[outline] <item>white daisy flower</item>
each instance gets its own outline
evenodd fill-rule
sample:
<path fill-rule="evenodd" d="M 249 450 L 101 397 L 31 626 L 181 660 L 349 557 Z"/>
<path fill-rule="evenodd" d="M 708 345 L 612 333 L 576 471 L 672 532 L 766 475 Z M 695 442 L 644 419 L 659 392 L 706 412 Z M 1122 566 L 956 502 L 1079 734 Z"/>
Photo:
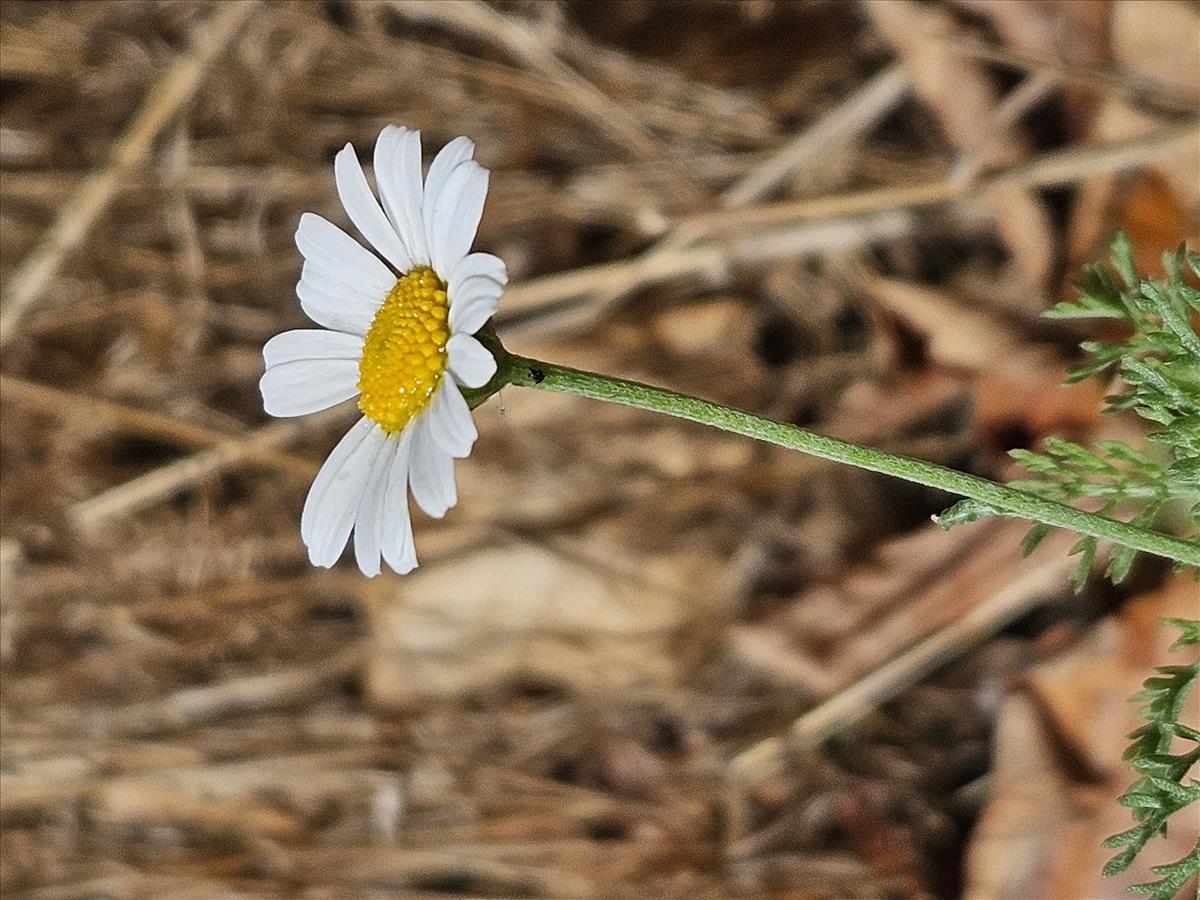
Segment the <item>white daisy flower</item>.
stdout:
<path fill-rule="evenodd" d="M 438 519 L 457 501 L 453 459 L 467 457 L 478 434 L 460 387 L 477 388 L 487 383 L 497 368 L 492 354 L 472 335 L 494 314 L 508 275 L 503 261 L 487 253 L 470 253 L 488 188 L 488 171 L 473 160 L 474 142 L 456 137 L 436 155 L 423 182 L 420 133 L 392 125 L 383 130 L 374 147 L 374 169 L 379 195 L 376 200 L 350 143 L 336 155 L 334 169 L 338 193 L 349 219 L 379 255 L 373 254 L 336 225 L 310 212 L 302 215 L 295 241 L 305 259 L 297 291 L 303 311 L 322 329 L 288 331 L 273 338 L 263 348 L 266 370 L 260 382 L 266 412 L 275 416 L 303 416 L 356 397 L 363 415 L 332 451 L 310 488 L 301 517 L 301 534 L 313 565 L 329 567 L 339 559 L 353 529 L 355 558 L 364 575 L 378 575 L 381 557 L 395 571 L 406 574 L 417 565 L 408 502 L 409 488 L 419 508 Z"/>

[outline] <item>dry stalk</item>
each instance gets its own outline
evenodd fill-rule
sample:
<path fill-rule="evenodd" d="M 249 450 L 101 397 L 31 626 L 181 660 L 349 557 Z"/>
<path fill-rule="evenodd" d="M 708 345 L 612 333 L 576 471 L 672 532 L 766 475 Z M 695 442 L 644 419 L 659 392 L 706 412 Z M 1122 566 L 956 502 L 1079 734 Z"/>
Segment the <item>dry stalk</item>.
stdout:
<path fill-rule="evenodd" d="M 90 175 L 73 196 L 61 208 L 54 224 L 26 258 L 8 283 L 0 310 L 0 347 L 13 337 L 18 322 L 45 291 L 70 252 L 83 241 L 115 195 L 121 183 L 132 171 L 145 163 L 157 136 L 194 95 L 210 65 L 225 48 L 256 7 L 258 0 L 240 0 L 222 5 L 198 35 L 191 51 L 176 60 L 149 92 L 137 114 L 114 145 L 106 165 Z"/>
<path fill-rule="evenodd" d="M 1173 118 L 1183 115 L 1192 115 L 1200 105 L 1200 95 L 1146 76 L 1108 67 L 1036 57 L 1010 48 L 994 45 L 971 37 L 931 34 L 930 38 L 941 43 L 948 51 L 1008 66 L 1051 75 L 1064 82 L 1119 96 L 1142 104 Z"/>
<path fill-rule="evenodd" d="M 868 129 L 897 104 L 909 89 L 909 81 L 901 66 L 892 66 L 877 75 L 861 88 L 794 137 L 722 193 L 719 198 L 719 206 L 728 209 L 741 209 L 764 197 L 795 173 L 849 142 Z M 556 317 L 550 322 L 539 322 L 539 331 L 545 333 L 561 329 L 575 329 L 597 321 L 625 296 L 640 285 L 635 283 L 627 286 L 605 286 L 577 314 Z M 655 262 L 668 261 L 703 235 L 704 231 L 679 223 L 639 256 L 638 263 L 651 268 Z"/>
<path fill-rule="evenodd" d="M 948 180 L 934 180 L 914 184 L 890 186 L 756 206 L 743 210 L 715 211 L 685 218 L 679 223 L 702 229 L 706 234 L 791 221 L 849 216 L 868 212 L 933 205 L 982 196 L 994 188 L 1009 187 L 1045 188 L 1072 184 L 1115 171 L 1194 152 L 1197 122 L 1189 122 L 1135 138 L 1050 152 L 1007 168 L 988 173 L 968 185 Z"/>
<path fill-rule="evenodd" d="M 853 726 L 875 709 L 940 668 L 974 648 L 1023 615 L 1047 600 L 1065 581 L 1076 563 L 1064 552 L 1075 539 L 1063 533 L 1041 563 L 1022 572 L 1014 580 L 961 617 L 794 720 L 784 735 L 764 739 L 738 754 L 728 764 L 731 776 L 745 786 L 780 776 L 789 760 L 816 750 L 825 740 Z"/>
<path fill-rule="evenodd" d="M 289 420 L 272 423 L 245 437 L 226 440 L 209 449 L 166 465 L 69 507 L 67 516 L 75 526 L 86 532 L 111 519 L 144 508 L 151 503 L 171 495 L 197 482 L 294 440 L 309 430 L 315 424 L 311 419 L 305 423 Z M 320 418 L 327 421 L 343 411 L 339 410 Z"/>
<path fill-rule="evenodd" d="M 235 435 L 225 433 L 156 412 L 139 409 L 69 391 L 62 390 L 11 376 L 0 375 L 0 384 L 5 400 L 21 403 L 42 413 L 65 419 L 84 410 L 90 416 L 105 419 L 129 432 L 167 441 L 183 447 L 210 447 L 242 439 Z M 303 457 L 274 450 L 251 451 L 246 459 L 278 470 L 300 479 L 311 479 L 316 471 L 315 463 Z"/>
<path fill-rule="evenodd" d="M 657 143 L 644 124 L 628 111 L 564 63 L 540 40 L 535 32 L 477 0 L 390 0 L 389 6 L 404 16 L 434 22 L 442 26 L 495 44 L 508 54 L 546 79 L 562 97 L 564 104 L 586 118 L 619 147 L 633 150 L 639 155 L 649 155 L 657 149 Z"/>

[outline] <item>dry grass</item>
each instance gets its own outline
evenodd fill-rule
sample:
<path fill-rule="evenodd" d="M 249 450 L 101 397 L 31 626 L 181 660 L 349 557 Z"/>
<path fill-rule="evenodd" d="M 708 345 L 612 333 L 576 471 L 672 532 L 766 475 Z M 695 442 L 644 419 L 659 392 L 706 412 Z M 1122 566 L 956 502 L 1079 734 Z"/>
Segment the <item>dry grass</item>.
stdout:
<path fill-rule="evenodd" d="M 124 0 L 47 4 L 6 0 L 0 18 L 2 399 L 0 890 L 12 897 L 707 896 L 950 897 L 963 887 L 963 847 L 988 791 L 990 734 L 1005 680 L 1061 645 L 1126 594 L 1102 588 L 1069 599 L 1061 545 L 1022 563 L 1008 526 L 934 534 L 926 522 L 945 497 L 632 412 L 507 391 L 478 410 L 482 439 L 459 471 L 461 505 L 442 522 L 418 522 L 419 574 L 365 583 L 350 566 L 311 571 L 296 526 L 307 483 L 354 410 L 270 423 L 256 391 L 264 339 L 304 322 L 293 293 L 300 262 L 291 237 L 304 209 L 340 220 L 329 160 L 346 140 L 364 152 L 384 123 L 422 128 L 428 148 L 467 133 L 494 174 L 479 244 L 505 258 L 514 279 L 498 325 L 513 350 L 663 384 L 879 446 L 1001 476 L 1008 444 L 1095 429 L 1095 393 L 1057 394 L 1062 357 L 1076 337 L 1036 319 L 1068 273 L 1146 194 L 1179 183 L 1174 163 L 1191 149 L 1196 93 L 1115 66 L 1088 4 L 1055 6 L 1059 29 L 1082 35 L 1069 54 L 1030 42 L 1009 4 L 934 3 L 897 32 L 899 4 L 789 3 L 148 2 Z M 1148 126 L 1096 135 L 1088 125 L 1114 97 L 1138 107 Z M 1195 196 L 1177 193 L 1151 217 L 1195 228 Z M 1075 218 L 1085 199 L 1104 220 Z"/>

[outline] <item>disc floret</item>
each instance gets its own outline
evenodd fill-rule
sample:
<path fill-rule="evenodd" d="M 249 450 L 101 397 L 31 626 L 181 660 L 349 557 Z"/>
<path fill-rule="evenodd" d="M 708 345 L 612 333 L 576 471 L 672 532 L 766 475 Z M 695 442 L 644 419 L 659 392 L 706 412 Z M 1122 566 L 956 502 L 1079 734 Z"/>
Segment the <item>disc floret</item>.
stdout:
<path fill-rule="evenodd" d="M 362 412 L 389 434 L 398 434 L 405 425 L 428 406 L 447 367 L 449 336 L 447 286 L 430 267 L 421 266 L 413 269 L 398 280 L 377 312 L 366 335 L 360 364 L 359 405 Z"/>

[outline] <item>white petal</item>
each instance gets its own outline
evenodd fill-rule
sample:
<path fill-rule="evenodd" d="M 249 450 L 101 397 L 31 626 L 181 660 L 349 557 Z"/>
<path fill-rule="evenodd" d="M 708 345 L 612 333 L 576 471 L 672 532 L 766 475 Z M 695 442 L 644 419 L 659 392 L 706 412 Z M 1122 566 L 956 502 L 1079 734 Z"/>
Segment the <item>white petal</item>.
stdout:
<path fill-rule="evenodd" d="M 310 263 L 305 262 L 296 291 L 303 311 L 314 322 L 328 329 L 361 338 L 369 328 L 375 313 L 385 295 L 373 302 L 358 294 L 330 281 L 313 270 Z"/>
<path fill-rule="evenodd" d="M 330 453 L 314 481 L 307 496 L 301 519 L 301 535 L 307 545 L 311 536 L 320 500 L 329 483 L 337 474 L 343 464 L 372 430 L 377 428 L 376 424 L 366 417 L 362 417 L 355 425 L 351 427 Z"/>
<path fill-rule="evenodd" d="M 357 564 L 364 575 L 374 578 L 380 571 L 382 529 L 387 481 L 399 442 L 389 436 L 375 457 L 356 515 L 354 527 L 354 551 Z"/>
<path fill-rule="evenodd" d="M 479 278 L 486 278 L 491 280 L 501 287 L 505 286 L 509 280 L 506 265 L 500 258 L 488 253 L 476 252 L 465 256 L 455 267 L 451 274 L 449 281 L 450 286 L 461 285 L 468 279 Z"/>
<path fill-rule="evenodd" d="M 297 246 L 305 258 L 338 282 L 367 294 L 387 293 L 395 283 L 396 277 L 379 259 L 340 228 L 317 214 L 307 212 L 302 214 L 295 238 Z"/>
<path fill-rule="evenodd" d="M 376 311 L 396 282 L 396 278 L 381 261 L 335 225 L 312 213 L 304 213 L 296 234 L 296 244 L 306 258 L 297 290 L 303 310 L 315 322 L 333 330 L 354 334 L 365 334 Z"/>
<path fill-rule="evenodd" d="M 471 140 L 465 137 L 458 137 L 446 144 L 434 158 L 425 181 L 424 197 L 433 201 L 439 195 L 449 175 L 460 163 L 473 157 L 475 146 Z M 429 233 L 433 212 L 431 205 L 423 205 L 423 218 L 426 234 Z"/>
<path fill-rule="evenodd" d="M 450 173 L 439 193 L 426 193 L 426 208 L 433 207 L 433 218 L 427 231 L 434 270 L 446 280 L 466 254 L 474 240 L 487 192 L 488 172 L 472 159 L 463 162 Z"/>
<path fill-rule="evenodd" d="M 469 388 L 478 388 L 487 383 L 496 372 L 497 366 L 495 358 L 475 337 L 462 333 L 458 333 L 451 336 L 447 346 L 449 357 L 448 363 L 451 374 L 458 383 Z"/>
<path fill-rule="evenodd" d="M 305 415 L 325 409 L 352 398 L 358 394 L 359 364 L 356 359 L 301 359 L 273 365 L 266 370 L 259 383 L 266 412 L 271 416 L 288 417 Z"/>
<path fill-rule="evenodd" d="M 472 168 L 470 177 L 460 196 L 459 202 L 454 213 L 454 219 L 449 231 L 447 270 L 449 274 L 468 254 L 476 236 L 487 197 L 490 175 L 487 169 L 481 166 Z"/>
<path fill-rule="evenodd" d="M 412 268 L 412 261 L 393 226 L 388 220 L 371 190 L 352 146 L 348 143 L 335 157 L 335 179 L 339 196 L 348 216 L 362 235 L 400 272 L 405 272 Z"/>
<path fill-rule="evenodd" d="M 446 453 L 455 458 L 467 458 L 478 434 L 468 406 L 453 379 L 443 377 L 427 413 L 429 431 L 437 446 Z"/>
<path fill-rule="evenodd" d="M 382 553 L 387 564 L 399 574 L 406 574 L 417 566 L 408 501 L 408 480 L 413 429 L 402 432 L 387 478 L 382 526 Z"/>
<path fill-rule="evenodd" d="M 414 499 L 420 508 L 433 518 L 441 518 L 449 508 L 453 507 L 457 500 L 453 458 L 438 447 L 429 431 L 429 416 L 427 412 L 414 426 L 413 442 L 409 472 L 409 479 Z"/>
<path fill-rule="evenodd" d="M 363 342 L 359 337 L 339 332 L 315 329 L 290 330 L 272 337 L 262 349 L 266 367 L 307 359 L 346 359 L 357 360 L 361 357 Z"/>
<path fill-rule="evenodd" d="M 390 224 L 399 237 L 406 250 L 409 248 L 401 227 L 403 220 L 403 192 L 398 183 L 397 151 L 401 140 L 408 130 L 402 126 L 388 125 L 382 129 L 375 142 L 373 154 L 373 167 L 379 201 Z"/>
<path fill-rule="evenodd" d="M 387 440 L 385 432 L 364 416 L 347 434 L 331 453 L 315 479 L 307 497 L 301 521 L 301 533 L 313 564 L 324 567 L 332 566 L 344 550 L 376 456 Z"/>
<path fill-rule="evenodd" d="M 450 302 L 449 321 L 452 332 L 474 334 L 495 312 L 508 277 L 504 262 L 491 254 L 481 253 L 471 253 L 463 258 L 455 267 L 448 281 L 448 295 Z"/>
<path fill-rule="evenodd" d="M 383 206 L 414 264 L 427 266 L 429 259 L 421 210 L 424 192 L 422 178 L 420 132 L 397 126 L 386 126 L 375 145 L 374 162 L 375 176 Z"/>
<path fill-rule="evenodd" d="M 464 164 L 469 171 L 446 229 L 443 252 L 443 270 L 448 276 L 468 253 L 477 233 L 485 203 L 489 181 L 489 171 L 475 163 Z"/>

